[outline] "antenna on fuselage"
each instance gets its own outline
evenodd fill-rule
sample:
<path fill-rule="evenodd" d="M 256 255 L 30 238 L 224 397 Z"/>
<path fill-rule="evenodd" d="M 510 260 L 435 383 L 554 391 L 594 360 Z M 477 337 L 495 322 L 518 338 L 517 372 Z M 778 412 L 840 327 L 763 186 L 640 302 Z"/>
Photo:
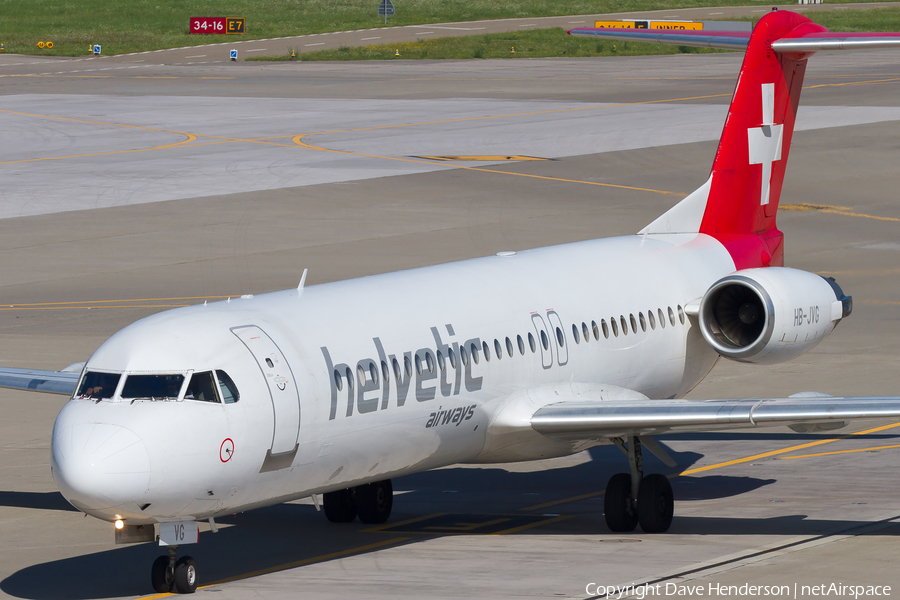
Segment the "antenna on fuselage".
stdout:
<path fill-rule="evenodd" d="M 304 287 L 308 272 L 308 269 L 305 268 L 301 276 L 301 278 L 297 288 L 298 293 L 298 297 L 303 294 Z"/>

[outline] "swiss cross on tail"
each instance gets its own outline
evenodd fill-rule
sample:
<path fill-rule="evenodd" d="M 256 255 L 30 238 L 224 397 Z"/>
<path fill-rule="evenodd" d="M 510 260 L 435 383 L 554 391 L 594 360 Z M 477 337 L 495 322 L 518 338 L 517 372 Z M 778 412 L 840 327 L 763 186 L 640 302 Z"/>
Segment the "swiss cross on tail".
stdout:
<path fill-rule="evenodd" d="M 747 130 L 748 140 L 749 164 L 762 164 L 762 171 L 760 205 L 769 205 L 773 162 L 781 160 L 784 124 L 774 124 L 774 82 L 761 85 L 763 124 L 759 127 L 752 127 Z"/>

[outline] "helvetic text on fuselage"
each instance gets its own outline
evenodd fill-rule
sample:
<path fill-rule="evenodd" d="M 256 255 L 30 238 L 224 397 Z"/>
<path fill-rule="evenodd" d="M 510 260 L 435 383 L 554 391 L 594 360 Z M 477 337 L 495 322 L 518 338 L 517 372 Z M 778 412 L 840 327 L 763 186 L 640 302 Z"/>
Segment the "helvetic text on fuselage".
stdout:
<path fill-rule="evenodd" d="M 482 390 L 483 377 L 473 375 L 474 360 L 469 358 L 467 348 L 482 348 L 481 338 L 469 338 L 463 343 L 443 340 L 438 327 L 430 327 L 435 343 L 434 347 L 406 350 L 388 354 L 380 338 L 375 336 L 372 340 L 377 358 L 364 358 L 356 361 L 355 369 L 348 363 L 335 363 L 326 345 L 321 347 L 330 381 L 331 397 L 329 420 L 334 420 L 337 416 L 339 397 L 346 395 L 346 418 L 357 414 L 371 413 L 379 409 L 388 409 L 392 387 L 397 407 L 405 406 L 413 379 L 415 401 L 422 402 L 458 395 L 464 387 L 467 392 Z M 457 412 L 454 423 L 471 418 L 475 407 L 450 411 Z M 427 426 L 434 426 L 436 420 L 444 418 L 433 413 Z M 445 326 L 449 338 L 455 335 L 452 324 Z M 446 368 L 446 362 L 450 363 L 451 369 Z"/>

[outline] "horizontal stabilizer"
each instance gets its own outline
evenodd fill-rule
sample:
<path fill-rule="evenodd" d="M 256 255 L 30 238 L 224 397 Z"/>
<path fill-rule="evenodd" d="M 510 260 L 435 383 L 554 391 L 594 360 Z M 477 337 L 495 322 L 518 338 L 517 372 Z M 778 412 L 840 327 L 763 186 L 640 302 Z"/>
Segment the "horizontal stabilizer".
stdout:
<path fill-rule="evenodd" d="M 865 34 L 865 37 L 853 36 L 853 34 L 837 33 L 839 34 L 820 34 L 814 37 L 805 37 L 794 39 L 783 39 L 773 42 L 772 47 L 774 51 L 779 53 L 790 52 L 800 52 L 804 53 L 822 51 L 879 49 L 888 48 L 900 48 L 900 34 L 896 33 L 890 34 L 881 34 L 877 33 Z"/>
<path fill-rule="evenodd" d="M 569 35 L 616 40 L 732 50 L 743 50 L 747 48 L 752 33 L 739 31 L 661 30 L 618 28 L 576 28 L 568 31 Z M 771 49 L 777 53 L 812 53 L 820 51 L 855 50 L 894 48 L 900 48 L 900 32 L 857 32 L 851 33 L 820 31 L 801 31 L 792 32 L 783 37 L 772 42 Z"/>
<path fill-rule="evenodd" d="M 595 439 L 628 435 L 650 435 L 668 432 L 697 431 L 710 431 L 744 427 L 849 421 L 859 419 L 879 418 L 892 419 L 900 418 L 900 397 L 873 396 L 869 397 L 846 397 L 722 399 L 697 401 L 681 400 L 658 400 L 605 402 L 562 402 L 548 405 L 538 410 L 531 419 L 532 428 L 539 433 L 555 439 L 578 440 Z"/>
<path fill-rule="evenodd" d="M 74 392 L 81 372 L 71 371 L 50 371 L 26 369 L 0 368 L 0 387 L 29 391 L 58 394 L 71 396 Z"/>
<path fill-rule="evenodd" d="M 732 50 L 746 50 L 750 36 L 750 32 L 727 31 L 721 32 L 690 31 L 605 28 L 579 28 L 570 30 L 569 34 L 574 36 L 591 37 L 624 41 L 655 43 Z"/>

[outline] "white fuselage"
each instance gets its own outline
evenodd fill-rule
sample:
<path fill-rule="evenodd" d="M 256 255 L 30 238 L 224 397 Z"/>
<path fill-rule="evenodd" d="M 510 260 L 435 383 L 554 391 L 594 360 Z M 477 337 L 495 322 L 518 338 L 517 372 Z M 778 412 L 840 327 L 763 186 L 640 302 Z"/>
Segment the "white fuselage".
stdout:
<path fill-rule="evenodd" d="M 227 372 L 241 395 L 238 402 L 228 404 L 191 400 L 122 399 L 122 383 L 113 397 L 99 401 L 77 397 L 66 404 L 56 421 L 53 437 L 53 470 L 62 493 L 79 509 L 103 519 L 125 518 L 129 523 L 202 519 L 455 463 L 540 459 L 579 451 L 585 447 L 553 441 L 533 432 L 505 438 L 503 420 L 517 417 L 517 403 L 538 409 L 525 391 L 560 382 L 602 385 L 654 398 L 682 397 L 708 373 L 717 357 L 681 309 L 701 297 L 713 282 L 736 269 L 727 251 L 711 237 L 694 234 L 626 237 L 587 241 L 333 283 L 169 311 L 143 319 L 112 336 L 89 360 L 84 370 L 125 374 L 185 374 L 216 370 Z"/>

